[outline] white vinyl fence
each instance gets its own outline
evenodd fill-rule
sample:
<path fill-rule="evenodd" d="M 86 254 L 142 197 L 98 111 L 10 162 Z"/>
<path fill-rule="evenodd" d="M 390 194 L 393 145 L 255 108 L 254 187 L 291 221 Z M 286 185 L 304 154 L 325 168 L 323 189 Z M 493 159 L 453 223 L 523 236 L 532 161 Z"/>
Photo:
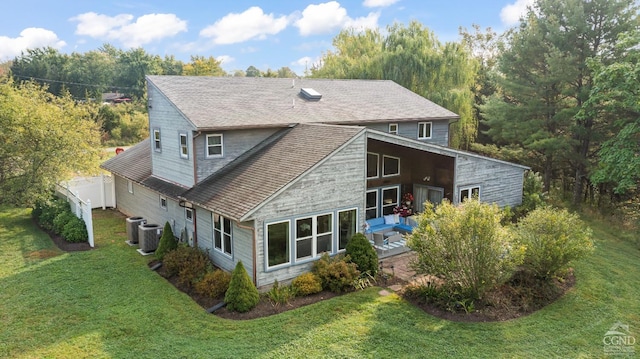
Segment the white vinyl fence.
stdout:
<path fill-rule="evenodd" d="M 100 175 L 102 176 L 77 178 L 57 185 L 56 189 L 60 194 L 66 198 L 70 205 L 72 212 L 85 223 L 88 235 L 88 240 L 91 247 L 94 247 L 94 241 L 92 217 L 92 208 L 98 208 L 115 207 L 115 191 L 113 179 L 111 176 Z"/>

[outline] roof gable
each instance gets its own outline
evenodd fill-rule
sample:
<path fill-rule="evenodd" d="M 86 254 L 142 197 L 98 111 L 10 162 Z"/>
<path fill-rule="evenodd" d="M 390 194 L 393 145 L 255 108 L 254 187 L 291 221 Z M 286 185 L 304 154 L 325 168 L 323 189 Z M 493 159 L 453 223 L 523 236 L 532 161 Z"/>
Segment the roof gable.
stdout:
<path fill-rule="evenodd" d="M 147 76 L 150 86 L 154 86 L 182 113 L 201 130 L 210 129 L 226 129 L 248 127 L 278 126 L 283 127 L 296 123 L 360 124 L 385 121 L 453 119 L 460 118 L 456 114 L 420 96 L 389 80 L 346 80 L 237 77 L 166 76 Z M 319 95 L 311 99 L 301 93 L 301 88 L 311 89 Z"/>
<path fill-rule="evenodd" d="M 289 129 L 283 130 L 284 134 L 278 139 L 269 143 L 263 148 L 241 162 L 233 164 L 232 168 L 217 173 L 204 180 L 184 194 L 183 198 L 223 215 L 239 220 L 244 217 L 305 173 L 321 162 L 358 135 L 364 132 L 364 128 L 348 126 L 310 125 L 299 125 Z"/>

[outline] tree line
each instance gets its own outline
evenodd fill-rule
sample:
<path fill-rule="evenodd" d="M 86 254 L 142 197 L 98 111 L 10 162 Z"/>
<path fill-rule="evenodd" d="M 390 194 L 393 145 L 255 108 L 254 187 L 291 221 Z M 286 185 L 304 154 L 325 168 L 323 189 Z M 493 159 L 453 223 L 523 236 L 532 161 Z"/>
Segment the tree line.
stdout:
<path fill-rule="evenodd" d="M 523 164 L 542 174 L 545 190 L 560 189 L 559 193 L 568 193 L 575 206 L 587 202 L 602 204 L 637 203 L 640 184 L 640 71 L 640 45 L 638 6 L 634 0 L 537 0 L 522 18 L 519 25 L 501 34 L 474 26 L 471 30 L 460 28 L 460 41 L 440 42 L 432 31 L 418 22 L 388 25 L 385 29 L 358 31 L 345 29 L 333 39 L 333 49 L 324 53 L 319 63 L 304 75 L 316 78 L 391 79 L 409 89 L 460 115 L 460 120 L 452 126 L 451 146 Z M 144 76 L 150 74 L 181 75 L 297 77 L 289 68 L 261 71 L 253 66 L 230 74 L 222 70 L 219 61 L 212 57 L 192 56 L 190 62 L 184 63 L 171 56 L 161 57 L 147 53 L 141 48 L 124 51 L 107 44 L 96 50 L 81 54 L 62 54 L 51 48 L 29 50 L 12 60 L 7 70 L 16 84 L 28 79 L 48 86 L 48 91 L 59 96 L 67 94 L 76 99 L 97 98 L 101 93 L 119 91 L 144 101 Z M 102 110 L 98 120 L 104 132 L 122 131 L 122 115 L 110 113 L 115 111 L 130 113 L 130 123 L 141 122 L 135 115 L 136 108 L 115 110 Z M 124 128 L 134 138 L 140 135 Z M 138 109 L 144 115 L 144 105 Z"/>
<path fill-rule="evenodd" d="M 105 44 L 98 49 L 84 53 L 63 54 L 52 47 L 29 49 L 8 63 L 9 71 L 16 82 L 30 80 L 47 86 L 50 93 L 60 96 L 67 92 L 76 99 L 89 100 L 100 100 L 102 93 L 116 92 L 128 95 L 135 99 L 142 99 L 145 94 L 145 75 L 220 76 L 294 77 L 298 77 L 289 67 L 283 67 L 277 70 L 269 69 L 262 71 L 251 65 L 245 71 L 237 70 L 230 75 L 222 69 L 221 62 L 212 56 L 207 57 L 199 55 L 191 56 L 189 63 L 178 60 L 172 55 L 160 56 L 147 53 L 143 48 L 125 50 L 119 49 L 109 44 Z"/>

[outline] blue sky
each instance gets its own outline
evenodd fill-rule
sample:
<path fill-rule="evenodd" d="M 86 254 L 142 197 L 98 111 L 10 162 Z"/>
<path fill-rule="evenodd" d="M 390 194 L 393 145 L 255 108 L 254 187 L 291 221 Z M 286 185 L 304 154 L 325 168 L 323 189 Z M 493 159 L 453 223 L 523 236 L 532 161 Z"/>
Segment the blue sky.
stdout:
<path fill-rule="evenodd" d="M 0 61 L 10 60 L 28 48 L 51 46 L 65 53 L 91 51 L 107 43 L 123 49 L 142 47 L 150 54 L 173 55 L 178 59 L 188 61 L 191 55 L 213 56 L 223 61 L 223 68 L 230 72 L 253 65 L 262 70 L 289 67 L 300 74 L 324 53 L 332 48 L 332 39 L 344 28 L 383 28 L 396 22 L 406 24 L 415 19 L 435 32 L 440 41 L 457 41 L 460 25 L 469 29 L 474 22 L 483 28 L 490 27 L 499 32 L 517 24 L 519 17 L 534 0 L 370 0 L 312 1 L 257 0 L 213 1 L 174 0 L 170 1 L 131 1 L 119 0 L 85 1 L 16 0 L 5 2 L 2 7 L 3 15 L 0 24 Z"/>

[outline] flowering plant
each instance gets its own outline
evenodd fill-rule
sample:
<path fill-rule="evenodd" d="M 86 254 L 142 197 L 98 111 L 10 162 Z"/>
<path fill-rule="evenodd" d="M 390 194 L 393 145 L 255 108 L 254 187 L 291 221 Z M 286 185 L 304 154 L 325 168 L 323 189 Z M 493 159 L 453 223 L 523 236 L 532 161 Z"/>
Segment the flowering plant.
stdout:
<path fill-rule="evenodd" d="M 404 204 L 403 204 L 399 206 L 398 206 L 393 209 L 393 213 L 396 214 L 400 215 L 402 217 L 407 217 L 412 215 L 414 213 L 413 212 L 412 208 Z"/>
<path fill-rule="evenodd" d="M 404 194 L 402 198 L 403 202 L 408 202 L 406 201 L 412 202 L 414 201 L 414 197 L 413 197 L 412 193 L 408 192 Z"/>

